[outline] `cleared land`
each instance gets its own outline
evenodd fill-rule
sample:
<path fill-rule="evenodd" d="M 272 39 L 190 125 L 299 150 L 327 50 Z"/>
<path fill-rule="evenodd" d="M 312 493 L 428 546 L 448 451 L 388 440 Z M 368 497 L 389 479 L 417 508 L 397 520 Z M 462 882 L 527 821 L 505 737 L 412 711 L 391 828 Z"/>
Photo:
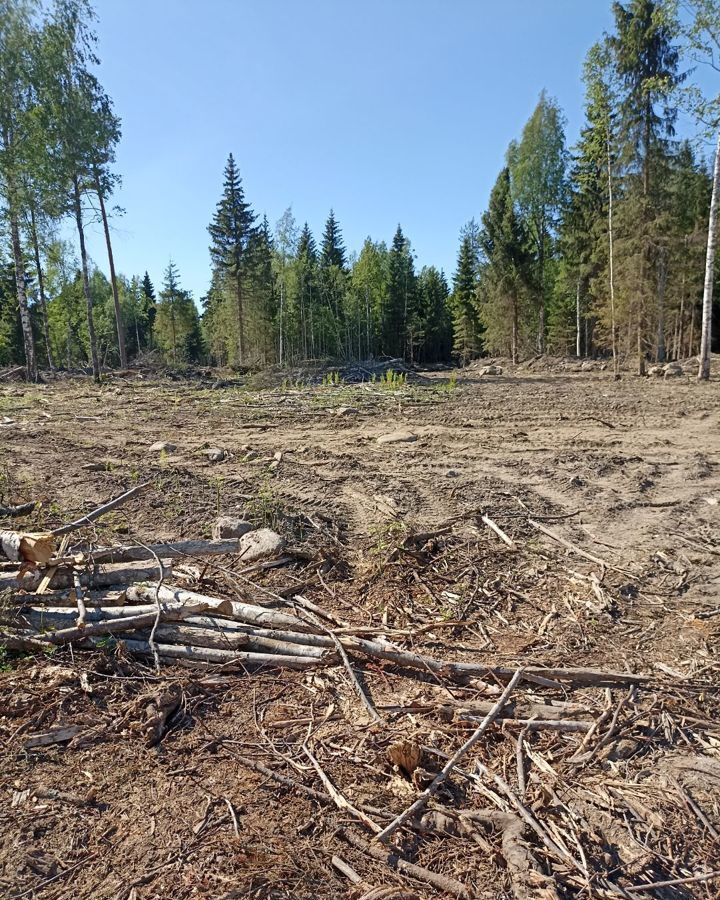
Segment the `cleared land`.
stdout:
<path fill-rule="evenodd" d="M 565 680 L 555 686 L 525 683 L 496 722 L 427 805 L 435 814 L 395 833 L 395 847 L 407 859 L 479 897 L 625 896 L 714 897 L 720 881 L 700 880 L 719 866 L 720 728 L 717 716 L 720 556 L 720 392 L 718 382 L 700 385 L 687 378 L 613 380 L 606 372 L 559 372 L 549 367 L 483 377 L 470 368 L 450 382 L 447 373 L 428 373 L 397 389 L 377 384 L 260 388 L 154 378 L 114 378 L 98 391 L 79 378 L 37 388 L 5 383 L 0 389 L 0 502 L 47 501 L 23 526 L 36 531 L 67 521 L 138 482 L 151 481 L 148 491 L 85 533 L 103 545 L 207 537 L 218 514 L 242 515 L 285 534 L 290 548 L 286 565 L 247 572 L 237 560 L 222 557 L 202 569 L 199 591 L 267 603 L 297 594 L 336 618 L 327 628 L 383 636 L 397 645 L 434 658 L 499 666 L 584 667 L 650 676 L 648 682 L 587 686 Z M 353 846 L 348 830 L 372 847 L 372 829 L 352 811 L 337 808 L 324 777 L 380 828 L 412 802 L 474 729 L 503 684 L 490 677 L 466 683 L 355 656 L 351 660 L 383 722 L 372 723 L 342 664 L 309 672 L 263 671 L 248 674 L 168 668 L 159 679 L 111 642 L 105 650 L 12 660 L 0 678 L 0 891 L 7 896 L 120 898 L 440 896 L 440 891 Z M 149 701 L 164 689 L 183 696 L 160 745 L 146 748 L 143 731 Z M 519 845 L 497 813 L 519 812 L 482 766 L 499 776 L 546 832 L 544 838 L 529 824 Z M 73 724 L 81 729 L 69 744 L 23 750 L 26 736 Z M 540 706 L 558 705 L 558 719 L 582 723 L 577 729 L 528 725 Z M 248 758 L 295 782 L 283 784 L 245 765 Z M 336 854 L 363 878 L 357 887 L 331 861 Z M 637 892 L 638 886 L 690 877 L 698 880 Z M 511 538 L 510 547 L 481 519 L 484 514 Z M 175 444 L 173 453 L 148 450 L 158 440 Z M 495 819 L 473 820 L 467 810 L 493 811 Z M 218 463 L 202 452 L 209 447 L 226 451 Z M 377 441 L 401 430 L 409 440 Z M 511 847 L 529 850 L 518 863 Z"/>

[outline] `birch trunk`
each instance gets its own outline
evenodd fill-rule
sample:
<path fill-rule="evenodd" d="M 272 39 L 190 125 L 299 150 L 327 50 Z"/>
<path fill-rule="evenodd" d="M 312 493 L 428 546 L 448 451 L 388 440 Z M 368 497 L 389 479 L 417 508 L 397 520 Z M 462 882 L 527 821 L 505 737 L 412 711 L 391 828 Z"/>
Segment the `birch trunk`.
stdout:
<path fill-rule="evenodd" d="M 43 332 L 49 371 L 54 372 L 54 367 L 49 334 L 47 303 L 44 285 L 44 278 L 39 249 L 35 211 L 32 204 L 30 208 L 31 235 L 35 265 L 37 274 Z"/>
<path fill-rule="evenodd" d="M 25 271 L 17 215 L 11 206 L 10 215 L 10 222 L 11 240 L 16 280 L 16 290 L 20 315 L 24 346 L 26 365 L 26 373 L 28 381 L 38 382 L 38 375 L 33 334 L 25 286 Z"/>
<path fill-rule="evenodd" d="M 716 244 L 718 193 L 720 186 L 720 133 L 716 145 L 708 230 L 708 234 L 702 314 L 702 325 L 699 368 L 698 375 L 698 380 L 709 380 L 710 374 L 710 361 L 714 267 Z"/>
<path fill-rule="evenodd" d="M 93 303 L 89 285 L 88 262 L 83 223 L 79 182 L 76 175 L 73 179 L 74 210 L 80 246 L 82 275 L 83 286 L 86 304 L 88 329 L 90 344 L 93 378 L 96 383 L 100 384 L 100 369 L 93 315 Z"/>
<path fill-rule="evenodd" d="M 107 215 L 99 177 L 96 173 L 95 180 L 95 188 L 99 202 L 107 250 L 111 284 L 117 332 L 120 363 L 122 370 L 127 368 L 127 357 L 124 326 L 121 309 L 111 240 Z"/>

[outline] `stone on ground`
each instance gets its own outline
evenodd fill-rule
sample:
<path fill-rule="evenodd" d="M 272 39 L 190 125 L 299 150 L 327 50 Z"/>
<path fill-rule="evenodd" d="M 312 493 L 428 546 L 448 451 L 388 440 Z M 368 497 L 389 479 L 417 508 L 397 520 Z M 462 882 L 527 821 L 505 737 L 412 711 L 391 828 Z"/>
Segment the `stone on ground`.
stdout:
<path fill-rule="evenodd" d="M 268 528 L 261 528 L 244 534 L 239 541 L 238 550 L 240 556 L 244 562 L 250 562 L 279 553 L 285 545 L 285 540 L 273 530 Z"/>
<path fill-rule="evenodd" d="M 399 430 L 394 432 L 388 433 L 381 435 L 377 438 L 377 443 L 381 444 L 398 443 L 409 443 L 417 440 L 417 435 L 407 430 Z"/>
<path fill-rule="evenodd" d="M 212 528 L 212 536 L 214 540 L 225 538 L 239 538 L 253 530 L 252 524 L 242 519 L 226 516 L 217 519 Z"/>

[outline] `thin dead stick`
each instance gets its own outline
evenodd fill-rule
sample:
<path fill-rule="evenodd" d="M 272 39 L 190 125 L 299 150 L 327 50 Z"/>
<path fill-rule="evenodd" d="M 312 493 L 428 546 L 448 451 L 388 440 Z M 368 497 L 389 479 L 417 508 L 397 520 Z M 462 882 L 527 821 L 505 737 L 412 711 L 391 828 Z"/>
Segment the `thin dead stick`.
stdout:
<path fill-rule="evenodd" d="M 471 894 L 463 884 L 450 876 L 445 876 L 404 860 L 395 853 L 374 843 L 369 844 L 353 831 L 349 829 L 339 829 L 338 833 L 352 846 L 405 875 L 432 886 L 441 891 L 463 898 L 469 898 Z"/>
<path fill-rule="evenodd" d="M 670 782 L 675 788 L 687 808 L 693 812 L 715 840 L 720 840 L 720 835 L 708 819 L 702 810 L 689 794 L 685 790 L 676 778 L 668 773 L 667 777 Z"/>
<path fill-rule="evenodd" d="M 233 825 L 233 829 L 236 837 L 240 838 L 239 827 L 237 817 L 235 811 L 231 802 L 227 797 L 222 797 L 228 809 Z"/>
<path fill-rule="evenodd" d="M 421 812 L 431 798 L 448 777 L 463 756 L 475 746 L 488 728 L 501 713 L 524 671 L 520 667 L 514 674 L 503 692 L 469 739 L 460 747 L 430 784 L 410 806 L 379 833 L 377 839 L 382 842 L 387 842 L 392 834 L 409 819 Z"/>
<path fill-rule="evenodd" d="M 343 663 L 349 675 L 354 688 L 357 695 L 368 711 L 372 719 L 377 723 L 382 723 L 383 719 L 378 713 L 363 688 L 353 668 L 350 660 L 342 644 L 332 632 L 328 632 L 331 636 L 337 649 Z"/>
<path fill-rule="evenodd" d="M 77 628 L 80 629 L 84 628 L 86 622 L 87 610 L 84 601 L 84 593 L 81 584 L 79 574 L 77 571 L 73 571 L 73 577 L 76 601 L 78 612 L 76 623 Z"/>
<path fill-rule="evenodd" d="M 627 576 L 636 577 L 633 573 L 615 566 L 592 554 L 586 551 L 564 538 L 534 519 L 529 518 L 528 523 L 561 545 L 594 563 L 603 567 L 620 573 Z"/>
<path fill-rule="evenodd" d="M 636 893 L 648 891 L 653 891 L 657 889 L 692 883 L 720 878 L 720 870 L 714 870 L 714 871 L 690 877 L 675 879 L 640 885 L 636 885 L 623 888 L 627 893 Z"/>
<path fill-rule="evenodd" d="M 477 770 L 486 777 L 492 780 L 515 808 L 521 817 L 535 832 L 550 852 L 564 861 L 571 863 L 586 879 L 589 875 L 566 849 L 558 844 L 544 827 L 532 814 L 511 789 L 507 782 L 496 773 L 492 771 L 478 759 L 476 765 Z"/>
<path fill-rule="evenodd" d="M 361 876 L 346 862 L 336 855 L 333 855 L 331 861 L 333 866 L 355 884 L 359 884 L 362 880 Z"/>
<path fill-rule="evenodd" d="M 322 768 L 317 760 L 306 745 L 303 745 L 303 751 L 312 764 L 334 803 L 340 809 L 347 810 L 377 834 L 381 833 L 381 828 L 368 816 L 363 812 L 351 804 L 334 786 Z"/>
<path fill-rule="evenodd" d="M 52 534 L 55 536 L 63 535 L 83 527 L 126 502 L 144 490 L 149 486 L 150 482 L 136 486 L 110 501 L 98 507 L 79 519 L 53 530 Z"/>
<path fill-rule="evenodd" d="M 161 561 L 156 552 L 135 538 L 136 543 L 152 554 L 159 570 L 159 578 L 155 588 L 155 593 L 156 617 L 151 629 L 148 642 L 152 652 L 156 670 L 156 674 L 160 675 L 160 659 L 155 638 L 156 632 L 161 619 L 162 609 L 160 598 L 160 592 L 163 582 L 165 570 Z"/>
<path fill-rule="evenodd" d="M 516 546 L 514 542 L 488 515 L 482 515 L 481 520 L 485 525 L 498 535 L 502 541 L 511 547 Z"/>

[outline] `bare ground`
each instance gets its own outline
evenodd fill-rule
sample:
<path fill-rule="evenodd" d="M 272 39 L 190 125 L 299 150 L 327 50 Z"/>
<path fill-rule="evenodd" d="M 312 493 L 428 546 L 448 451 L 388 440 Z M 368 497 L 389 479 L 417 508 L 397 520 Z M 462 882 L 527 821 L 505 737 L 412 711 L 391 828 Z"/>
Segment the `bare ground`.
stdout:
<path fill-rule="evenodd" d="M 720 881 L 707 879 L 720 857 L 720 727 L 717 723 L 720 545 L 720 384 L 611 378 L 605 373 L 516 372 L 493 378 L 463 372 L 455 388 L 444 375 L 430 373 L 400 390 L 371 385 L 259 390 L 163 379 L 117 378 L 98 390 L 80 378 L 31 389 L 11 384 L 0 389 L 0 492 L 6 501 L 46 500 L 27 526 L 37 529 L 65 521 L 139 481 L 151 481 L 151 490 L 90 533 L 99 543 L 206 536 L 217 514 L 241 514 L 284 531 L 296 553 L 288 566 L 246 574 L 232 559 L 203 571 L 202 591 L 263 600 L 268 591 L 300 594 L 356 628 L 368 627 L 427 655 L 498 665 L 588 666 L 653 676 L 646 686 L 543 691 L 524 699 L 575 703 L 601 725 L 584 746 L 584 734 L 496 726 L 472 753 L 430 805 L 438 812 L 497 809 L 508 803 L 472 770 L 476 758 L 501 775 L 568 853 L 563 865 L 531 829 L 524 835 L 538 872 L 515 872 L 499 827 L 475 828 L 471 837 L 436 821 L 398 834 L 396 848 L 405 858 L 462 883 L 468 895 L 486 898 L 572 896 L 717 897 Z M 0 892 L 9 897 L 85 898 L 358 897 L 384 887 L 389 897 L 441 895 L 346 842 L 342 829 L 372 837 L 353 814 L 335 808 L 304 744 L 336 787 L 377 821 L 403 809 L 473 730 L 457 711 L 495 694 L 479 680 L 463 685 L 366 661 L 357 667 L 384 723 L 372 725 L 341 666 L 309 673 L 167 670 L 159 679 L 116 649 L 98 654 L 59 652 L 48 658 L 11 660 L 0 680 Z M 184 700 L 160 746 L 147 749 L 141 729 L 149 697 L 168 684 L 180 684 Z M 24 752 L 22 736 L 61 724 L 78 724 L 84 730 L 68 745 Z M 423 748 L 421 766 L 410 776 L 388 759 L 388 750 L 401 739 Z M 325 795 L 324 802 L 248 768 L 244 756 Z M 342 856 L 363 878 L 358 888 L 333 866 L 332 855 Z M 592 561 L 537 530 L 530 518 L 597 559 Z M 480 519 L 485 513 L 516 542 L 508 548 Z M 385 445 L 376 439 L 402 428 L 418 439 Z M 225 460 L 211 464 L 201 452 L 211 446 L 227 451 Z M 522 792 L 516 757 L 519 736 L 527 785 Z M 177 445 L 173 453 L 148 452 L 158 439 Z"/>

